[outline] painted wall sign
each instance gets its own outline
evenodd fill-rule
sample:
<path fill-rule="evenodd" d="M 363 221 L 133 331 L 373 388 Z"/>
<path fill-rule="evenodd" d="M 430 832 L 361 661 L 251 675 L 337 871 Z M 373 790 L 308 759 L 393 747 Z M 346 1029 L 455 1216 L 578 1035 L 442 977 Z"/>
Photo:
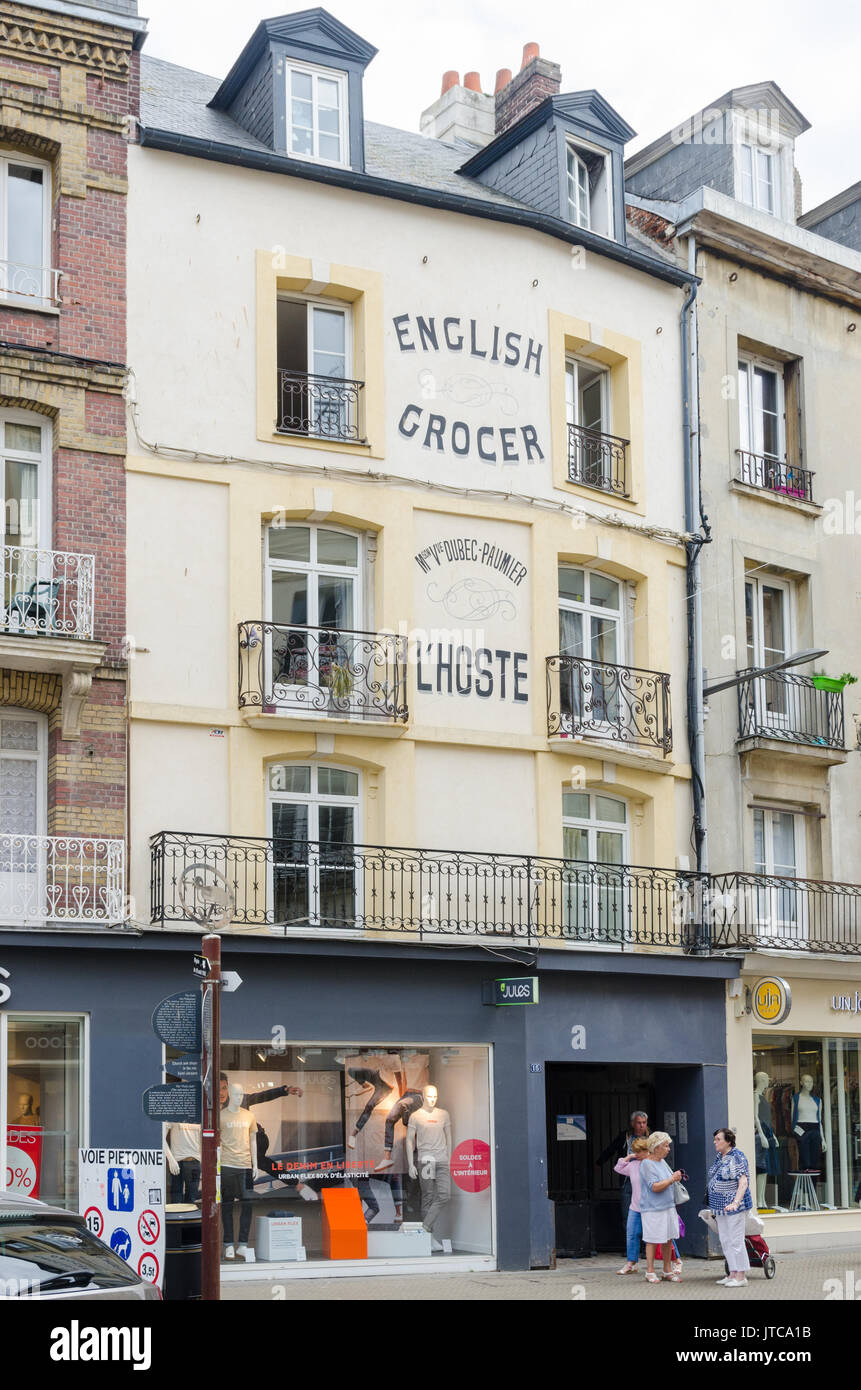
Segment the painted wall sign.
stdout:
<path fill-rule="evenodd" d="M 861 1011 L 861 991 L 855 990 L 853 994 L 835 994 L 831 997 L 830 1006 L 834 1011 L 856 1015 Z"/>
<path fill-rule="evenodd" d="M 751 991 L 750 1004 L 752 1014 L 760 1022 L 771 1025 L 780 1024 L 788 1015 L 791 1008 L 791 991 L 788 982 L 781 977 L 767 977 L 758 981 Z"/>

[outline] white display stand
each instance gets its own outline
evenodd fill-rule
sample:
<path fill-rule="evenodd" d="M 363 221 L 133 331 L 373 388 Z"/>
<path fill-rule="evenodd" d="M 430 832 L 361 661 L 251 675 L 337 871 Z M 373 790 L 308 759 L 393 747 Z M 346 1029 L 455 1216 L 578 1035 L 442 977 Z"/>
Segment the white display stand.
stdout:
<path fill-rule="evenodd" d="M 304 1251 L 300 1254 L 302 1247 L 302 1218 L 294 1216 L 271 1216 L 260 1215 L 258 1219 L 255 1249 L 257 1260 L 269 1262 L 287 1260 L 301 1260 L 304 1256 Z"/>
<path fill-rule="evenodd" d="M 429 1232 L 423 1230 L 415 1231 L 375 1231 L 369 1227 L 367 1235 L 367 1258 L 393 1258 L 408 1259 L 424 1257 L 432 1254 L 432 1238 Z"/>

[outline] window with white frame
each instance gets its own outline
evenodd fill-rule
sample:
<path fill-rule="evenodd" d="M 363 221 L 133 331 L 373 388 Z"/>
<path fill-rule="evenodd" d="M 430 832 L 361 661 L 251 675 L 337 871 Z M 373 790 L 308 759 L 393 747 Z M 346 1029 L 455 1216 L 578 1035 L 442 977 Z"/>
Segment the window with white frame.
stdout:
<path fill-rule="evenodd" d="M 615 725 L 620 717 L 618 687 L 614 667 L 623 664 L 624 633 L 622 615 L 623 587 L 620 581 L 592 570 L 570 566 L 560 566 L 558 572 L 559 598 L 560 706 L 562 732 L 574 732 L 579 724 L 592 726 Z"/>
<path fill-rule="evenodd" d="M 45 300 L 52 295 L 50 264 L 50 172 L 48 164 L 8 154 L 0 154 L 0 293 L 14 298 Z"/>
<path fill-rule="evenodd" d="M 0 554 L 3 560 L 2 623 L 4 628 L 28 628 L 35 631 L 55 630 L 69 614 L 69 605 L 55 580 L 48 547 L 51 541 L 51 508 L 50 424 L 29 412 L 0 412 L 0 518 Z"/>
<path fill-rule="evenodd" d="M 34 921 L 45 914 L 44 901 L 45 856 L 43 841 L 46 819 L 46 729 L 44 716 L 27 711 L 9 708 L 0 711 L 0 922 Z"/>
<path fill-rule="evenodd" d="M 767 575 L 752 575 L 745 580 L 745 611 L 747 662 L 748 669 L 774 666 L 793 651 L 792 629 L 792 588 L 790 582 Z M 757 723 L 773 726 L 778 730 L 787 727 L 790 714 L 790 692 L 788 684 L 778 676 L 756 678 L 751 682 L 749 698 L 756 705 Z"/>
<path fill-rule="evenodd" d="M 768 461 L 782 461 L 785 451 L 785 418 L 783 364 L 743 355 L 738 362 L 740 447 L 742 451 Z"/>
<path fill-rule="evenodd" d="M 610 238 L 614 237 L 611 164 L 609 152 L 586 142 L 569 140 L 566 149 L 567 197 L 568 218 L 576 226 Z"/>
<path fill-rule="evenodd" d="M 268 771 L 268 791 L 273 867 L 271 890 L 275 929 L 311 927 L 352 928 L 360 908 L 355 847 L 360 838 L 360 774 L 352 769 L 312 763 L 271 765 Z"/>
<path fill-rule="evenodd" d="M 288 152 L 292 157 L 339 165 L 349 165 L 348 108 L 347 75 L 342 72 L 291 63 L 287 65 L 287 122 Z"/>
<path fill-rule="evenodd" d="M 739 154 L 740 164 L 740 200 L 753 208 L 777 215 L 779 203 L 777 180 L 779 167 L 776 155 L 755 144 L 743 142 L 740 146 Z"/>
<path fill-rule="evenodd" d="M 599 793 L 563 792 L 563 856 L 566 861 L 579 861 L 574 865 L 566 864 L 563 907 L 566 936 L 607 945 L 622 942 L 625 931 L 625 894 L 622 869 L 630 861 L 628 842 L 628 809 L 624 800 Z"/>
<path fill-rule="evenodd" d="M 783 878 L 794 880 L 805 876 L 804 820 L 800 815 L 774 808 L 753 807 L 754 846 L 754 874 L 770 879 Z M 773 883 L 757 886 L 757 919 L 760 926 L 779 926 L 799 937 L 804 935 L 805 917 L 799 895 L 793 886 L 784 888 Z"/>
<path fill-rule="evenodd" d="M 278 301 L 277 322 L 277 357 L 279 377 L 279 409 L 277 425 L 280 431 L 333 440 L 358 439 L 358 422 L 359 384 L 352 380 L 352 320 L 349 306 L 330 301 L 308 300 L 281 296 Z"/>

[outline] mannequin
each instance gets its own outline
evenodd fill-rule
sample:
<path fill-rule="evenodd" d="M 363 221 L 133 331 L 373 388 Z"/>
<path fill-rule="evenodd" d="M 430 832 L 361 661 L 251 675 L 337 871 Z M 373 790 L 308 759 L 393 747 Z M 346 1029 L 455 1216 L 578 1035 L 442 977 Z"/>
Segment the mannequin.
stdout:
<path fill-rule="evenodd" d="M 19 1113 L 14 1122 L 15 1124 L 30 1127 L 39 1127 L 39 1116 L 34 1107 L 34 1099 L 31 1093 L 23 1093 L 18 1096 L 18 1105 Z"/>
<path fill-rule="evenodd" d="M 171 1178 L 169 1186 L 169 1200 L 173 1203 L 196 1203 L 199 1197 L 201 1164 L 201 1126 L 194 1124 L 174 1123 L 165 1127 L 164 1151 Z"/>
<path fill-rule="evenodd" d="M 799 1138 L 799 1163 L 802 1170 L 815 1171 L 819 1169 L 820 1151 L 825 1152 L 827 1145 L 822 1131 L 821 1116 L 821 1098 L 813 1095 L 814 1078 L 808 1074 L 801 1076 L 801 1089 L 793 1095 L 792 1124 L 794 1133 Z"/>
<path fill-rule="evenodd" d="M 252 1211 L 247 1195 L 256 1179 L 261 1176 L 257 1163 L 256 1121 L 250 1111 L 242 1106 L 244 1091 L 241 1085 L 233 1083 L 228 1087 L 228 1104 L 221 1112 L 221 1169 L 222 1219 L 225 1259 L 246 1258 Z M 239 1237 L 234 1251 L 234 1230 L 233 1207 L 237 1200 L 239 1205 Z"/>
<path fill-rule="evenodd" d="M 370 1087 L 370 1092 L 366 1105 L 356 1121 L 346 1141 L 349 1148 L 355 1148 L 357 1136 L 367 1123 L 377 1105 L 395 1090 L 397 1085 L 395 1077 L 389 1069 L 349 1068 L 347 1074 L 367 1092 Z"/>
<path fill-rule="evenodd" d="M 451 1126 L 449 1113 L 438 1106 L 438 1091 L 436 1085 L 428 1084 L 422 1090 L 423 1105 L 409 1116 L 407 1131 L 406 1152 L 410 1178 L 419 1180 L 421 1191 L 421 1206 L 423 1227 L 432 1234 L 432 1248 L 439 1250 L 444 1248 L 442 1242 L 434 1234 L 444 1208 L 451 1199 L 450 1157 L 451 1153 Z"/>
<path fill-rule="evenodd" d="M 771 1126 L 771 1106 L 765 1095 L 769 1080 L 768 1073 L 758 1072 L 755 1077 L 754 1093 L 755 1153 L 757 1207 L 764 1208 L 768 1206 L 766 1193 L 767 1183 L 770 1177 L 777 1179 L 779 1173 L 777 1152 L 780 1146 Z"/>

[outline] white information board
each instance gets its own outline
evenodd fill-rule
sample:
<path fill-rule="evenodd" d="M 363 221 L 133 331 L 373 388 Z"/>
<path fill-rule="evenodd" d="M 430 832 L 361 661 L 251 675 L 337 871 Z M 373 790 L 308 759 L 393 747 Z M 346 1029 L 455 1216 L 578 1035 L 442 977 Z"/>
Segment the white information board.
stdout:
<path fill-rule="evenodd" d="M 163 1151 L 159 1149 L 88 1148 L 79 1150 L 79 1210 L 90 1230 L 124 1259 L 142 1280 L 162 1286 L 164 1271 L 165 1216 L 165 1172 Z"/>

